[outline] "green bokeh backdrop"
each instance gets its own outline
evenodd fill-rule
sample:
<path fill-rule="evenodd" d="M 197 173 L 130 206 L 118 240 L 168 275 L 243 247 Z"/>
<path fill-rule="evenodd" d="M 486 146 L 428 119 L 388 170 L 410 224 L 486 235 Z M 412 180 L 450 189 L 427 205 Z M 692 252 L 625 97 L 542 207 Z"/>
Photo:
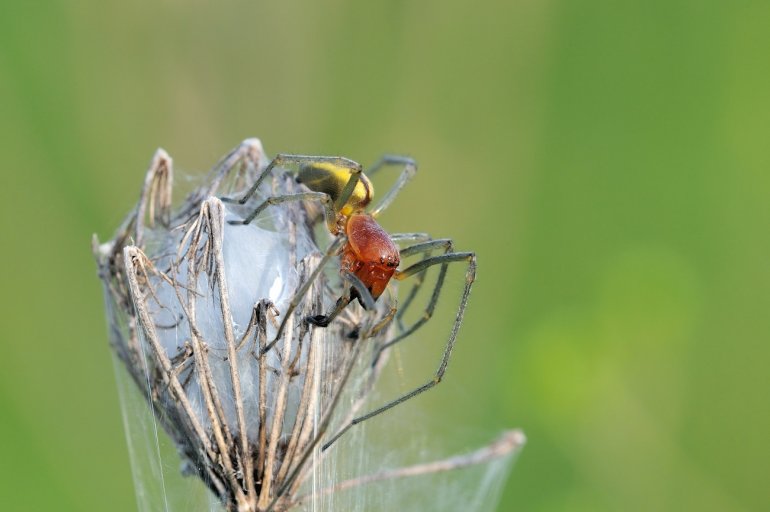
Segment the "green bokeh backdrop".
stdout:
<path fill-rule="evenodd" d="M 407 406 L 440 419 L 443 426 L 487 433 L 509 426 L 523 426 L 530 440 L 505 488 L 500 511 L 769 510 L 770 354 L 770 4 L 766 2 L 641 1 L 393 2 L 256 3 L 165 0 L 161 2 L 5 2 L 0 9 L 0 165 L 2 172 L 2 356 L 0 360 L 0 501 L 3 510 L 131 511 L 135 504 L 98 284 L 89 248 L 92 231 L 107 239 L 137 198 L 144 171 L 156 146 L 169 150 L 179 171 L 202 172 L 244 137 L 260 136 L 269 152 L 342 154 L 368 164 L 384 152 L 409 153 L 419 160 L 421 172 L 381 221 L 391 231 L 428 231 L 479 253 L 479 276 L 446 383 Z M 403 356 L 420 364 L 420 382 L 434 367 L 454 308 L 449 297 L 429 329 L 423 330 Z"/>

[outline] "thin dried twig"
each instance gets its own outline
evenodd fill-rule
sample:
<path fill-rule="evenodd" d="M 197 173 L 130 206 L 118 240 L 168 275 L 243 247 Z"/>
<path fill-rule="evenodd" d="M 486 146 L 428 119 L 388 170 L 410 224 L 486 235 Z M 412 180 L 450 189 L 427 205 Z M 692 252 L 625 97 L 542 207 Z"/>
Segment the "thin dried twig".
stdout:
<path fill-rule="evenodd" d="M 222 246 L 224 223 L 224 213 L 222 203 L 217 199 L 211 199 L 206 202 L 211 219 L 211 235 L 215 265 L 216 281 L 219 287 L 219 296 L 224 328 L 224 332 L 228 353 L 228 364 L 230 372 L 241 446 L 241 455 L 247 490 L 247 501 L 252 504 L 255 500 L 256 491 L 253 479 L 249 476 L 253 475 L 253 463 L 250 445 L 248 439 L 245 417 L 243 407 L 242 394 L 232 322 L 227 285 L 224 270 L 224 262 Z"/>
<path fill-rule="evenodd" d="M 315 496 L 331 494 L 375 482 L 405 478 L 457 470 L 475 465 L 484 464 L 496 459 L 507 457 L 523 447 L 526 438 L 521 430 L 511 430 L 505 432 L 496 440 L 490 444 L 469 453 L 455 456 L 432 462 L 388 470 L 360 477 L 349 479 L 332 486 L 316 491 Z M 304 495 L 297 498 L 298 503 L 309 500 L 310 496 Z"/>
<path fill-rule="evenodd" d="M 215 456 L 204 430 L 192 408 L 186 394 L 173 369 L 164 349 L 160 344 L 151 318 L 143 301 L 137 300 L 134 305 L 143 330 L 153 350 L 154 356 L 163 369 L 161 376 L 164 384 L 169 387 L 183 409 L 197 436 L 193 441 L 202 446 L 206 456 L 213 460 Z M 144 274 L 146 266 L 151 264 L 139 249 L 129 246 L 124 249 L 124 260 L 126 264 L 126 274 L 132 294 L 136 297 L 142 296 L 137 278 L 137 270 L 141 269 Z M 215 475 L 210 475 L 217 488 L 222 488 L 222 484 Z"/>

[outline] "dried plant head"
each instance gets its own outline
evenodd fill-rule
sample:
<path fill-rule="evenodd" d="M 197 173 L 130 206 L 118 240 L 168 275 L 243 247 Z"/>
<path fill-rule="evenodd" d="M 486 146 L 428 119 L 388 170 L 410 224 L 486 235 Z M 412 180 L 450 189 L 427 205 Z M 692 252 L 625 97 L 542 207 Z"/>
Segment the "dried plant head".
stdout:
<path fill-rule="evenodd" d="M 305 191 L 290 173 L 276 169 L 269 178 L 259 182 L 268 163 L 259 139 L 248 139 L 223 158 L 177 208 L 172 207 L 173 160 L 161 149 L 154 155 L 137 204 L 110 242 L 100 243 L 94 237 L 93 248 L 104 289 L 111 345 L 126 374 L 146 404 L 151 423 L 146 424 L 144 470 L 129 420 L 127 424 L 140 508 L 175 508 L 169 496 L 158 425 L 166 432 L 179 456 L 183 472 L 203 482 L 213 499 L 184 508 L 190 510 L 224 507 L 227 511 L 346 510 L 336 496 L 379 483 L 509 460 L 524 440 L 519 431 L 508 432 L 491 445 L 465 455 L 413 466 L 342 477 L 365 446 L 350 454 L 350 443 L 328 444 L 350 426 L 371 396 L 395 335 L 395 301 L 380 300 L 371 307 L 349 306 L 328 327 L 315 327 L 305 320 L 330 309 L 350 285 L 327 263 L 334 258 L 344 240 L 320 229 L 316 205 L 300 201 L 278 204 L 247 225 L 237 223 L 267 199 Z M 150 478 L 159 481 L 158 505 L 146 496 L 155 484 L 138 484 Z M 237 197 L 249 189 L 253 192 L 243 204 L 224 202 L 219 198 Z M 131 420 L 125 396 L 130 391 L 123 385 L 124 413 Z"/>

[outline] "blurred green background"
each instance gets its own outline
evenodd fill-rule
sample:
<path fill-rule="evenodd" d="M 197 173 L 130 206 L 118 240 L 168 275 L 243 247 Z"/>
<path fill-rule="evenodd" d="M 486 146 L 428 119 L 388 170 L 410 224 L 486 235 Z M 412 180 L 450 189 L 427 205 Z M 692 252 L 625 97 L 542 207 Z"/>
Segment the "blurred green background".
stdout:
<path fill-rule="evenodd" d="M 458 248 L 478 251 L 479 276 L 445 384 L 407 406 L 441 419 L 442 428 L 471 431 L 469 447 L 503 427 L 524 427 L 530 441 L 505 487 L 500 510 L 554 511 L 681 510 L 718 511 L 769 510 L 770 354 L 770 2 L 637 1 L 402 2 L 232 3 L 166 1 L 160 2 L 4 2 L 0 10 L 0 162 L 2 173 L 2 356 L 0 360 L 0 500 L 3 510 L 131 511 L 135 504 L 98 282 L 89 248 L 91 232 L 107 240 L 136 200 L 147 164 L 158 145 L 172 153 L 177 171 L 199 174 L 245 137 L 260 136 L 269 152 L 341 154 L 369 164 L 384 152 L 408 153 L 419 160 L 421 172 L 381 221 L 391 231 L 425 231 L 454 238 Z M 445 298 L 440 313 L 403 354 L 421 363 L 420 382 L 435 366 L 455 307 Z M 462 271 L 450 276 L 449 289 L 461 286 Z"/>

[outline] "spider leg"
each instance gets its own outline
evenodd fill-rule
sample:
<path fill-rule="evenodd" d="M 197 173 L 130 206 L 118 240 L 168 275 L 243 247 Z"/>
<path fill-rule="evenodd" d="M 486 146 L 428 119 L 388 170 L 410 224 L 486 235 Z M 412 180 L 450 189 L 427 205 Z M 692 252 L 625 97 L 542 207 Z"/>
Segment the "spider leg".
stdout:
<path fill-rule="evenodd" d="M 371 331 L 372 335 L 377 335 L 380 331 L 388 326 L 395 316 L 398 310 L 397 301 L 391 296 L 391 305 L 388 313 L 376 324 L 372 327 Z"/>
<path fill-rule="evenodd" d="M 395 242 L 404 242 L 408 241 L 417 242 L 421 242 L 431 240 L 432 238 L 429 234 L 425 233 L 394 233 L 389 236 Z"/>
<path fill-rule="evenodd" d="M 351 298 L 358 298 L 360 303 L 364 308 L 365 310 L 372 311 L 375 307 L 375 300 L 368 288 L 364 284 L 356 275 L 346 270 L 344 273 L 345 280 L 351 284 L 352 288 L 355 292 L 355 297 L 351 292 Z"/>
<path fill-rule="evenodd" d="M 384 155 L 381 159 L 374 164 L 371 168 L 367 170 L 367 175 L 371 176 L 385 166 L 394 165 L 399 165 L 403 166 L 403 170 L 394 184 L 383 197 L 375 208 L 369 213 L 375 218 L 390 205 L 403 187 L 410 181 L 417 171 L 417 164 L 412 158 L 404 156 L 394 155 Z"/>
<path fill-rule="evenodd" d="M 321 314 L 313 316 L 308 316 L 304 319 L 309 324 L 320 327 L 327 327 L 344 309 L 351 301 L 351 297 L 349 293 L 346 293 L 338 299 L 333 309 L 326 315 Z"/>
<path fill-rule="evenodd" d="M 445 262 L 441 266 L 431 297 L 421 316 L 408 328 L 403 328 L 403 316 L 413 301 L 425 281 L 425 272 L 431 265 L 426 266 L 421 270 L 416 270 L 408 274 L 408 276 L 414 275 L 416 280 L 396 315 L 396 320 L 402 328 L 402 332 L 378 348 L 375 354 L 372 365 L 374 366 L 384 350 L 399 342 L 416 331 L 432 317 L 442 289 L 449 263 Z M 394 278 L 401 280 L 405 278 L 404 274 L 421 263 L 430 259 L 430 254 L 433 250 L 442 249 L 445 255 L 453 252 L 453 244 L 451 239 L 436 239 L 415 244 L 401 250 L 400 255 L 404 257 L 422 253 L 426 255 L 421 262 L 411 266 L 403 272 L 395 274 Z"/>
<path fill-rule="evenodd" d="M 424 279 L 425 273 L 423 272 L 417 275 L 411 289 L 404 302 L 400 306 L 396 320 L 401 331 L 405 330 L 402 319 L 404 313 L 408 308 L 414 299 Z M 395 233 L 390 235 L 392 240 L 398 243 L 410 241 L 413 242 L 423 242 L 432 240 L 432 237 L 426 233 Z M 426 258 L 431 255 L 429 253 L 425 255 Z"/>
<path fill-rule="evenodd" d="M 323 192 L 305 192 L 269 197 L 253 210 L 250 214 L 240 221 L 229 221 L 230 224 L 240 224 L 247 225 L 268 207 L 292 201 L 318 200 L 324 208 L 327 225 L 331 231 L 336 225 L 336 214 L 330 196 Z"/>
<path fill-rule="evenodd" d="M 224 202 L 245 204 L 256 192 L 263 181 L 272 171 L 275 167 L 293 164 L 297 164 L 330 163 L 337 166 L 350 169 L 351 175 L 349 180 L 343 190 L 335 205 L 335 210 L 339 211 L 340 207 L 346 203 L 352 194 L 359 179 L 362 169 L 361 165 L 349 159 L 343 157 L 329 156 L 296 155 L 288 154 L 278 154 L 264 169 L 246 193 L 240 199 L 226 198 L 220 198 Z"/>
<path fill-rule="evenodd" d="M 453 350 L 457 334 L 463 319 L 472 285 L 475 280 L 476 270 L 476 257 L 474 252 L 457 252 L 431 257 L 414 264 L 395 276 L 399 279 L 403 279 L 420 272 L 434 265 L 442 265 L 454 262 L 467 262 L 467 268 L 464 288 L 454 322 L 445 346 L 441 360 L 433 378 L 426 383 L 370 412 L 355 418 L 334 435 L 321 449 L 325 450 L 353 426 L 380 414 L 430 389 L 440 383 L 443 378 Z"/>
<path fill-rule="evenodd" d="M 374 298 L 371 293 L 360 279 L 354 274 L 344 270 L 343 275 L 345 282 L 350 284 L 350 288 L 345 284 L 346 293 L 339 298 L 333 309 L 329 314 L 325 315 L 308 316 L 305 320 L 310 324 L 320 327 L 327 327 L 341 312 L 341 311 L 357 297 L 365 310 L 371 311 L 376 307 Z"/>

